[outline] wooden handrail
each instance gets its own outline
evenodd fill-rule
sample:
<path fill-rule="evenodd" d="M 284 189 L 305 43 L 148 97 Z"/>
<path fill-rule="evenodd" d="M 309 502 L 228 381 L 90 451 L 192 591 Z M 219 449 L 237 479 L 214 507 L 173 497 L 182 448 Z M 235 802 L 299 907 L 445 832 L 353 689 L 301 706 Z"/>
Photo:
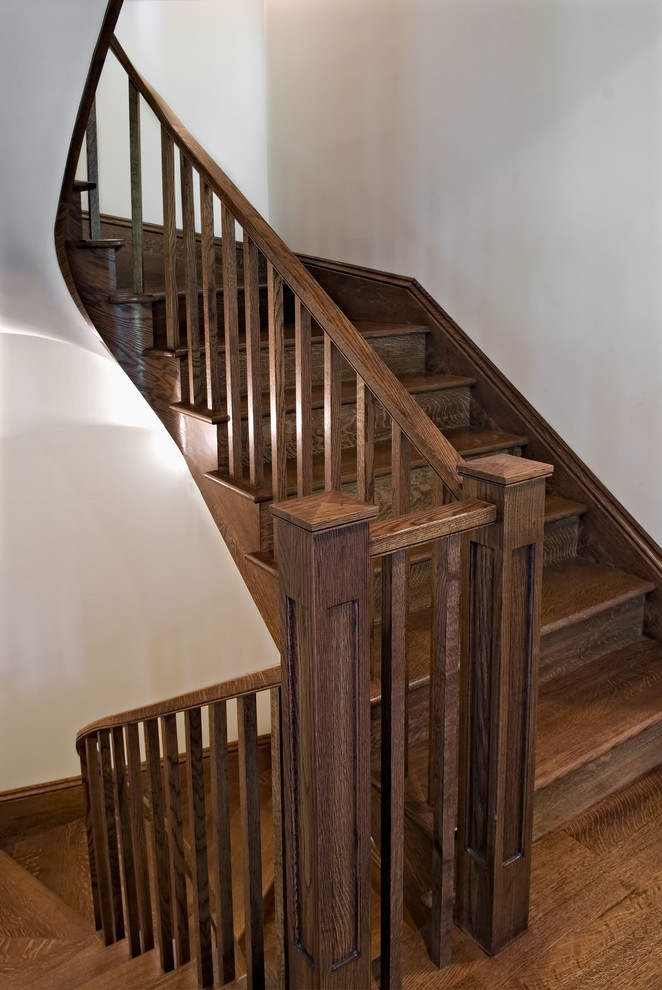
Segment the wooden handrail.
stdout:
<path fill-rule="evenodd" d="M 374 557 L 417 546 L 428 542 L 455 534 L 476 529 L 494 522 L 496 518 L 496 507 L 492 504 L 473 499 L 466 499 L 461 501 L 442 506 L 410 513 L 390 519 L 372 523 L 370 527 L 370 556 Z"/>
<path fill-rule="evenodd" d="M 267 259 L 279 273 L 377 399 L 384 407 L 455 497 L 461 498 L 462 485 L 456 469 L 464 461 L 353 325 L 259 213 L 192 135 L 166 103 L 137 70 L 114 36 L 109 46 L 174 143 L 184 152 L 209 188 L 221 199 Z"/>
<path fill-rule="evenodd" d="M 271 667 L 195 691 L 179 695 L 172 698 L 100 719 L 87 725 L 78 732 L 76 738 L 76 747 L 80 748 L 86 736 L 101 731 L 107 731 L 115 727 L 132 724 L 181 712 L 278 686 L 281 681 L 281 665 Z"/>

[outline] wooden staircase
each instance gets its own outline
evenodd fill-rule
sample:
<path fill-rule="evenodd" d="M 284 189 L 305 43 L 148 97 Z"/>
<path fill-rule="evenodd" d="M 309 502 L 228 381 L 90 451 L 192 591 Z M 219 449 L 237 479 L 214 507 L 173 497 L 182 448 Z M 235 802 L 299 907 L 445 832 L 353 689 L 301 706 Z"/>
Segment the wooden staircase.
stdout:
<path fill-rule="evenodd" d="M 315 799 L 297 796 L 290 747 L 304 720 L 317 777 L 343 794 L 345 838 L 332 839 L 325 855 L 346 857 L 335 881 L 357 885 L 355 944 L 350 920 L 340 919 L 338 944 L 327 952 L 319 899 L 305 907 L 317 961 L 300 947 L 291 919 L 300 907 L 292 900 L 286 936 L 294 984 L 351 986 L 353 966 L 366 977 L 365 904 L 368 771 L 372 767 L 373 836 L 382 856 L 381 986 L 400 987 L 402 908 L 397 887 L 403 885 L 406 922 L 433 932 L 432 960 L 449 962 L 453 860 L 458 863 L 458 923 L 492 954 L 525 931 L 528 913 L 534 715 L 537 707 L 533 836 L 541 836 L 660 763 L 662 639 L 662 552 L 415 280 L 291 253 L 146 83 L 114 39 L 110 48 L 129 76 L 133 221 L 83 214 L 81 198 L 91 183 L 76 183 L 60 244 L 63 269 L 93 325 L 177 442 L 274 639 L 281 646 L 281 602 L 313 625 L 316 603 L 304 601 L 296 554 L 322 552 L 311 533 L 332 531 L 341 567 L 332 580 L 351 580 L 355 645 L 305 655 L 283 645 L 283 677 L 270 682 L 279 756 L 274 802 L 284 803 L 282 842 L 290 851 L 298 841 L 294 817 L 310 815 L 305 843 L 322 847 Z M 123 751 L 125 729 L 129 746 L 130 801 L 137 801 L 141 776 L 137 725 L 143 716 L 153 793 L 161 804 L 160 758 L 170 764 L 166 818 L 173 850 L 183 845 L 179 787 L 170 775 L 176 759 L 176 706 L 94 725 L 78 735 L 81 760 L 88 767 L 96 848 L 102 848 L 102 819 L 108 823 L 110 845 L 124 812 L 122 845 L 131 846 Z M 139 108 L 143 99 L 161 122 L 164 228 L 144 225 L 140 203 Z M 327 738 L 316 736 L 318 696 L 338 699 L 334 732 L 354 761 L 355 783 L 340 781 Z M 113 905 L 108 883 L 103 904 L 95 894 L 95 916 L 111 942 L 121 934 L 118 872 Z M 458 711 L 460 715 L 460 801 L 456 858 L 453 839 Z M 300 665 L 317 687 L 296 699 L 291 664 Z M 182 232 L 176 229 L 175 147 L 180 150 Z M 179 886 L 173 918 L 187 901 L 182 857 L 172 868 Z M 347 525 L 358 522 L 361 562 L 350 561 Z M 201 232 L 196 234 L 192 184 L 200 178 Z M 286 904 L 297 882 L 286 854 Z M 197 887 L 197 911 L 210 912 L 203 881 Z M 164 919 L 160 965 L 171 951 Z M 222 238 L 214 228 L 214 200 L 220 201 Z M 373 604 L 372 658 L 365 617 Z M 544 480 L 544 575 L 540 586 Z M 192 764 L 202 780 L 200 740 Z M 328 637 L 348 635 L 340 618 Z M 467 654 L 457 687 L 461 640 Z M 204 954 L 208 934 L 200 934 L 199 968 Z M 372 724 L 367 721 L 368 664 Z M 159 718 L 166 747 L 159 758 Z M 235 243 L 237 222 L 243 229 L 243 243 Z M 338 660 L 343 676 L 327 672 Z M 403 847 L 404 877 L 396 853 Z"/>
<path fill-rule="evenodd" d="M 600 551 L 586 523 L 594 510 L 589 502 L 570 497 L 553 480 L 545 500 L 545 563 L 543 587 L 534 835 L 541 835 L 659 763 L 662 716 L 662 643 L 646 634 L 646 596 L 657 589 L 653 581 L 613 566 Z M 172 353 L 164 341 L 161 231 L 150 230 L 146 291 L 138 297 L 129 290 L 133 264 L 130 246 L 123 246 L 127 222 L 103 219 L 104 245 L 77 240 L 70 257 L 81 295 L 105 340 L 178 442 L 276 639 L 277 574 L 269 509 L 273 493 L 267 476 L 261 486 L 251 486 L 247 476 L 238 480 L 204 458 L 215 456 L 217 424 L 206 410 L 188 403 L 184 350 Z M 388 311 L 392 285 L 379 295 L 378 273 L 345 271 L 336 263 L 329 289 L 366 340 L 465 459 L 500 452 L 518 454 L 527 449 L 526 423 L 519 431 L 499 429 L 491 409 L 478 404 L 479 376 L 455 372 L 438 352 L 433 325 L 415 319 L 400 322 L 402 303 Z M 410 689 L 414 700 L 410 712 L 412 745 L 427 738 L 426 704 L 430 554 L 425 549 L 411 552 L 409 594 L 412 641 L 409 659 Z M 311 353 L 313 485 L 316 490 L 324 484 L 323 361 L 322 334 L 313 330 Z M 340 415 L 342 488 L 349 493 L 356 492 L 356 388 L 350 367 L 344 369 Z M 296 494 L 296 404 L 293 324 L 285 325 L 288 494 Z M 390 509 L 391 477 L 390 427 L 378 417 L 375 426 L 375 500 L 383 517 Z M 430 505 L 430 468 L 414 453 L 412 458 L 411 510 Z M 267 328 L 262 333 L 263 443 L 269 457 L 269 414 Z M 373 695 L 378 719 L 379 670 L 377 657 L 373 666 Z M 222 287 L 218 291 L 219 328 L 223 324 Z M 249 418 L 244 379 L 242 416 Z M 323 262 L 309 262 L 316 276 Z M 266 310 L 266 289 L 262 287 L 262 312 Z M 368 319 L 372 294 L 375 319 Z M 185 312 L 179 313 L 185 335 Z"/>

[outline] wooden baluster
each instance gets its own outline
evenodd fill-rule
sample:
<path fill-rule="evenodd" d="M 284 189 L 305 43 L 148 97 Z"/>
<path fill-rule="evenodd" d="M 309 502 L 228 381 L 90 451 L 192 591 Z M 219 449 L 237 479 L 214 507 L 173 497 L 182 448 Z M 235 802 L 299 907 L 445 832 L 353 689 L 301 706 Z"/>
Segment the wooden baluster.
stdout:
<path fill-rule="evenodd" d="M 89 863 L 94 917 L 96 930 L 100 930 L 102 926 L 96 860 L 96 856 L 94 840 L 94 828 L 92 810 L 92 805 L 86 747 L 84 743 L 78 749 L 81 767 L 81 780 L 83 789 L 85 810 L 86 835 Z"/>
<path fill-rule="evenodd" d="M 392 513 L 394 517 L 407 514 L 410 510 L 410 481 L 411 459 L 411 441 L 394 421 L 392 427 Z M 410 677 L 408 647 L 405 647 L 406 685 L 404 701 L 405 709 L 405 747 L 404 756 L 406 777 L 408 770 L 410 710 L 409 683 Z M 408 603 L 409 566 L 407 557 L 404 579 L 405 583 L 404 596 L 405 603 Z"/>
<path fill-rule="evenodd" d="M 94 861 L 98 892 L 100 926 L 103 934 L 105 944 L 109 946 L 114 940 L 114 929 L 113 906 L 104 814 L 105 800 L 99 757 L 98 738 L 94 735 L 85 738 L 85 756 L 89 789 L 91 828 L 94 847 Z"/>
<path fill-rule="evenodd" d="M 270 383 L 271 432 L 272 488 L 274 501 L 281 501 L 287 499 L 287 459 L 285 429 L 285 392 L 283 300 L 283 281 L 281 276 L 269 261 L 268 266 L 269 351 Z"/>
<path fill-rule="evenodd" d="M 183 241 L 185 269 L 186 315 L 188 359 L 188 381 L 189 403 L 195 407 L 203 404 L 203 392 L 200 339 L 198 291 L 196 257 L 196 242 L 193 185 L 193 171 L 190 161 L 180 151 L 180 169 L 182 204 Z"/>
<path fill-rule="evenodd" d="M 287 990 L 289 983 L 287 971 L 287 957 L 285 947 L 286 920 L 285 913 L 283 838 L 282 775 L 281 688 L 277 687 L 270 691 L 271 719 L 271 758 L 272 780 L 272 798 L 274 841 L 274 908 L 277 950 L 277 968 L 278 990 Z"/>
<path fill-rule="evenodd" d="M 130 154 L 131 202 L 132 236 L 133 290 L 136 295 L 144 293 L 143 240 L 143 218 L 142 195 L 140 109 L 140 101 L 139 92 L 133 81 L 129 77 L 129 132 Z"/>
<path fill-rule="evenodd" d="M 366 386 L 361 377 L 357 375 L 357 498 L 367 502 L 373 502 L 375 497 L 374 486 L 374 454 L 375 432 L 375 398 Z"/>
<path fill-rule="evenodd" d="M 460 763 L 456 921 L 487 953 L 494 954 L 527 929 L 532 839 L 532 814 L 543 535 L 545 478 L 552 472 L 551 466 L 506 455 L 499 455 L 462 464 L 458 469 L 464 477 L 464 494 L 497 505 L 497 523 L 466 535 L 463 566 L 466 624 L 462 633 Z"/>
<path fill-rule="evenodd" d="M 161 967 L 166 973 L 174 968 L 174 960 L 172 936 L 172 909 L 168 841 L 165 825 L 165 812 L 158 726 L 158 719 L 150 719 L 144 723 L 146 748 L 150 779 L 151 826 L 152 845 L 156 876 L 156 914 L 159 952 Z"/>
<path fill-rule="evenodd" d="M 176 965 L 180 966 L 190 960 L 190 946 L 188 924 L 188 915 L 181 793 L 181 780 L 176 718 L 173 713 L 161 718 L 162 738 L 166 772 L 165 805 L 169 836 L 170 867 L 173 913 L 173 932 L 176 956 Z"/>
<path fill-rule="evenodd" d="M 193 907 L 195 955 L 199 987 L 213 986 L 214 979 L 211 934 L 211 921 L 206 829 L 205 790 L 203 758 L 201 709 L 196 708 L 185 711 L 188 797 L 190 829 L 192 838 L 191 875 L 193 891 Z"/>
<path fill-rule="evenodd" d="M 312 494 L 313 486 L 312 460 L 313 456 L 312 443 L 312 368 L 311 345 L 311 316 L 298 297 L 295 297 L 295 369 L 297 468 L 297 496 L 301 497 Z"/>
<path fill-rule="evenodd" d="M 259 781 L 257 735 L 256 694 L 252 693 L 237 698 L 239 777 L 242 829 L 242 855 L 243 865 L 247 984 L 251 990 L 264 990 L 264 916 L 262 894 L 262 878 Z"/>
<path fill-rule="evenodd" d="M 87 175 L 88 181 L 94 183 L 94 188 L 88 191 L 89 235 L 92 240 L 101 238 L 99 188 L 97 131 L 96 100 L 93 98 L 86 130 L 86 145 Z"/>
<path fill-rule="evenodd" d="M 227 426 L 229 461 L 229 472 L 232 477 L 242 477 L 241 405 L 239 356 L 237 285 L 237 254 L 234 216 L 225 204 L 221 202 L 222 236 L 223 294 L 224 306 L 226 390 L 227 411 L 229 418 Z"/>
<path fill-rule="evenodd" d="M 176 221 L 174 143 L 167 131 L 162 126 L 161 133 L 163 223 L 163 237 L 166 326 L 166 345 L 169 350 L 177 350 L 180 344 L 179 323 L 179 309 L 176 273 Z"/>
<path fill-rule="evenodd" d="M 104 812 L 107 850 L 113 912 L 114 940 L 118 941 L 124 937 L 124 925 L 119 853 L 117 835 L 115 781 L 111 758 L 110 741 L 110 731 L 103 730 L 98 733 L 101 771 L 104 797 Z"/>
<path fill-rule="evenodd" d="M 325 463 L 325 490 L 341 491 L 341 408 L 342 389 L 341 374 L 341 353 L 325 333 L 324 338 L 324 441 Z"/>
<path fill-rule="evenodd" d="M 213 203 L 213 193 L 201 177 L 200 186 L 201 233 L 201 257 L 204 324 L 205 363 L 207 406 L 210 411 L 216 411 L 221 407 L 220 394 L 221 396 L 218 353 L 219 346 L 216 285 L 215 272 L 215 249 Z"/>
<path fill-rule="evenodd" d="M 130 723 L 127 727 L 127 754 L 133 847 L 135 851 L 136 879 L 139 915 L 142 940 L 142 951 L 146 952 L 154 947 L 154 939 L 150 892 L 149 869 L 145 831 L 145 813 L 143 797 L 142 769 L 138 723 Z"/>
<path fill-rule="evenodd" d="M 430 707 L 430 801 L 433 811 L 432 908 L 428 947 L 432 961 L 440 967 L 450 964 L 453 923 L 455 835 L 457 804 L 457 754 L 459 707 L 460 629 L 460 566 L 461 535 L 435 541 L 432 548 L 432 621 Z"/>
<path fill-rule="evenodd" d="M 403 904 L 404 787 L 406 750 L 405 728 L 406 664 L 407 574 L 406 550 L 402 550 L 382 557 L 382 635 L 381 668 L 381 957 L 381 988 L 400 988 L 402 984 L 402 964 L 401 953 Z"/>
<path fill-rule="evenodd" d="M 264 472 L 263 414 L 262 403 L 261 344 L 260 303 L 259 291 L 259 259 L 257 247 L 244 230 L 244 278 L 245 300 L 247 390 L 248 416 L 249 474 L 250 484 L 258 487 L 263 484 Z"/>
<path fill-rule="evenodd" d="M 227 732 L 227 708 L 225 700 L 209 705 L 209 712 L 212 819 L 214 823 L 217 852 L 217 870 L 215 879 L 216 893 L 216 926 L 218 950 L 218 969 L 221 986 L 235 979 L 232 882 L 228 751 Z"/>
<path fill-rule="evenodd" d="M 141 954 L 140 923 L 138 905 L 136 875 L 136 860 L 131 823 L 130 803 L 127 776 L 125 753 L 124 733 L 121 725 L 112 729 L 113 754 L 115 769 L 122 852 L 121 858 L 128 932 L 129 950 L 132 958 Z"/>
<path fill-rule="evenodd" d="M 282 691 L 283 799 L 288 986 L 295 990 L 332 986 L 338 990 L 370 986 L 370 605 L 369 520 L 376 515 L 377 508 L 337 492 L 325 492 L 272 506 L 279 548 L 283 678 Z"/>

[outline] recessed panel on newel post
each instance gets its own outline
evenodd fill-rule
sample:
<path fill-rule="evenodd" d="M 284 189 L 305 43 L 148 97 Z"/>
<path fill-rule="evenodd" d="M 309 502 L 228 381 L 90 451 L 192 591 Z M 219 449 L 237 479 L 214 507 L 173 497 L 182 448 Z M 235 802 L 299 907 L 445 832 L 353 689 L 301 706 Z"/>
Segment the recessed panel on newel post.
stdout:
<path fill-rule="evenodd" d="M 283 809 L 287 950 L 290 988 L 349 988 L 370 987 L 370 619 L 369 521 L 377 512 L 376 507 L 334 491 L 272 505 L 279 556 L 282 631 L 283 765 Z"/>
<path fill-rule="evenodd" d="M 458 838 L 456 862 L 456 923 L 493 955 L 526 930 L 528 923 L 531 858 L 538 656 L 539 652 L 545 482 L 553 467 L 505 454 L 464 463 L 459 469 L 464 478 L 464 494 L 496 505 L 497 522 L 466 535 L 463 559 L 463 611 Z"/>

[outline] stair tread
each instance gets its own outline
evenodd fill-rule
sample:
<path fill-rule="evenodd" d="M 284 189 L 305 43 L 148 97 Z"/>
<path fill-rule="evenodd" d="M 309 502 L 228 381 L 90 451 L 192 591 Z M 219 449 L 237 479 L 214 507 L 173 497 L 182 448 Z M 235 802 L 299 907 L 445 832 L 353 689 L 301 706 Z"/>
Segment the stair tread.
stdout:
<path fill-rule="evenodd" d="M 448 440 L 462 456 L 471 456 L 524 445 L 528 441 L 525 436 L 506 433 L 496 430 L 470 426 L 452 428 L 441 431 Z M 259 489 L 249 485 L 246 478 L 234 479 L 219 470 L 206 473 L 207 478 L 228 486 L 237 488 L 253 496 L 257 502 L 270 501 L 272 496 L 272 486 L 267 483 Z M 391 468 L 391 439 L 376 442 L 374 446 L 375 477 L 389 475 Z M 348 447 L 341 450 L 341 484 L 352 483 L 356 478 L 356 448 Z M 318 485 L 323 484 L 324 472 L 324 453 L 313 455 L 313 484 Z M 290 458 L 287 463 L 288 479 L 288 494 L 296 493 L 296 458 Z M 412 468 L 425 466 L 426 461 L 413 450 L 411 462 Z"/>
<path fill-rule="evenodd" d="M 20 866 L 4 851 L 0 850 L 0 902 L 2 909 L 0 916 L 0 937 L 7 938 L 17 937 L 22 938 L 80 940 L 87 938 L 93 931 L 93 927 L 50 890 Z"/>
<path fill-rule="evenodd" d="M 543 586 L 541 616 L 541 632 L 543 636 L 654 590 L 652 582 L 587 559 L 575 557 L 546 567 L 543 572 Z"/>
<path fill-rule="evenodd" d="M 662 643 L 643 637 L 627 645 L 597 658 L 540 686 L 538 708 L 536 758 L 536 790 L 541 789 L 608 752 L 662 720 Z"/>
<path fill-rule="evenodd" d="M 124 990 L 197 990 L 198 986 L 196 964 L 193 960 L 165 974 L 161 969 L 158 951 L 154 949 L 148 952 L 128 960 L 77 985 L 79 990 L 116 990 L 120 987 Z"/>
<path fill-rule="evenodd" d="M 551 493 L 547 493 L 545 499 L 545 522 L 548 523 L 554 522 L 574 516 L 579 516 L 584 514 L 588 508 L 586 504 L 577 502 Z"/>

